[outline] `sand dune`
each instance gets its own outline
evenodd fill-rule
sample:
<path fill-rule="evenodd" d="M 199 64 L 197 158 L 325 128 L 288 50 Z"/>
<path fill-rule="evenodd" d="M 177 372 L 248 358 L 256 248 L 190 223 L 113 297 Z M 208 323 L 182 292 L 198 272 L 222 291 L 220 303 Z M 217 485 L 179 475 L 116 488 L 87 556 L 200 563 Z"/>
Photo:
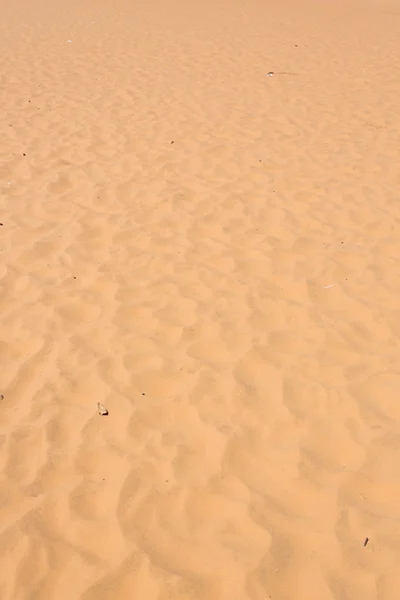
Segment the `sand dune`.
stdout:
<path fill-rule="evenodd" d="M 0 386 L 0 600 L 396 600 L 400 593 L 400 474 L 400 207 L 399 203 L 400 95 L 400 9 L 397 2 L 234 1 L 188 3 L 180 0 L 103 2 L 2 0 L 0 27 L 0 281 Z M 110 411 L 107 417 L 98 416 L 98 401 Z"/>

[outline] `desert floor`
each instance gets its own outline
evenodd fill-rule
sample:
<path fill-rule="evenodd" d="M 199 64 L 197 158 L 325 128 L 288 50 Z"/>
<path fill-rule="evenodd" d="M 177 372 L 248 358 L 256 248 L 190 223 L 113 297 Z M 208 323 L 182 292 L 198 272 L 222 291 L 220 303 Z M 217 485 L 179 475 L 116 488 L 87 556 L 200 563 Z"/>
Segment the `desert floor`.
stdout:
<path fill-rule="evenodd" d="M 0 0 L 0 373 L 0 600 L 399 600 L 400 591 L 400 1 L 186 0 Z M 98 415 L 98 401 L 110 411 L 108 416 Z"/>

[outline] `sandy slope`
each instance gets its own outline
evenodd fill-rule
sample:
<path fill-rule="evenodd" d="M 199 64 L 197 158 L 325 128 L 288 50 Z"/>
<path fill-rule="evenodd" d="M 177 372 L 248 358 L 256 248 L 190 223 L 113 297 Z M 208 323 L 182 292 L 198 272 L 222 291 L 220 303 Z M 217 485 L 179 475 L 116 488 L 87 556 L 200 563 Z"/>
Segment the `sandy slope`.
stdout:
<path fill-rule="evenodd" d="M 338 2 L 289 1 L 77 0 L 1 0 L 0 41 L 0 366 L 0 599 L 14 600 L 398 600 L 400 591 L 400 202 L 400 4 L 394 1 Z M 109 417 L 97 416 L 97 401 L 109 408 Z"/>

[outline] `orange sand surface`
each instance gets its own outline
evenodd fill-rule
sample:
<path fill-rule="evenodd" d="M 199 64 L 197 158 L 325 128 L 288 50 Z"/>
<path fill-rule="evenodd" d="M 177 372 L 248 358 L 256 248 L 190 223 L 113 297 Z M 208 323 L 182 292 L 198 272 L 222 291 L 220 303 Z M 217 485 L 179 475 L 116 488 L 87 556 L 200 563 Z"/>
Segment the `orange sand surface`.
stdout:
<path fill-rule="evenodd" d="M 0 0 L 0 370 L 0 600 L 399 600 L 400 587 L 400 0 L 232 0 L 113 0 Z M 110 412 L 107 417 L 98 415 L 98 401 Z"/>

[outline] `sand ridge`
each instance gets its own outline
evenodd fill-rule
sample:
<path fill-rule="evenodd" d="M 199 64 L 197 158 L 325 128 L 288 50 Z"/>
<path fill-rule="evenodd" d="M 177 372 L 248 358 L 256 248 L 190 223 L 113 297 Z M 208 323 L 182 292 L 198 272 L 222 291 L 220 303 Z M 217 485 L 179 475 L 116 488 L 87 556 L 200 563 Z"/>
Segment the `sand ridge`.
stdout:
<path fill-rule="evenodd" d="M 0 599 L 10 600 L 107 600 L 141 598 L 148 600 L 346 600 L 393 600 L 398 597 L 400 407 L 399 244 L 399 9 L 396 2 L 228 2 L 185 3 L 178 0 L 151 2 L 0 2 L 1 107 L 0 120 L 0 362 L 1 366 L 0 437 Z M 98 402 L 108 408 L 109 416 L 98 415 Z"/>

